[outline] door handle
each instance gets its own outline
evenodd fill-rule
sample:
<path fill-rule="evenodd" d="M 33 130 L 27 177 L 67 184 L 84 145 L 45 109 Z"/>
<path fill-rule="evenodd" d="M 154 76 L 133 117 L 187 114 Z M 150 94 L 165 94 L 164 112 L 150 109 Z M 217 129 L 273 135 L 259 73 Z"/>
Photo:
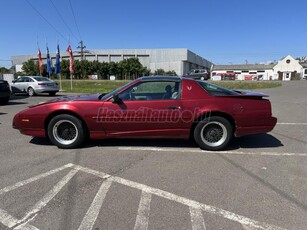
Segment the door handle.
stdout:
<path fill-rule="evenodd" d="M 182 108 L 179 106 L 169 106 L 168 109 L 171 110 L 176 110 Z"/>

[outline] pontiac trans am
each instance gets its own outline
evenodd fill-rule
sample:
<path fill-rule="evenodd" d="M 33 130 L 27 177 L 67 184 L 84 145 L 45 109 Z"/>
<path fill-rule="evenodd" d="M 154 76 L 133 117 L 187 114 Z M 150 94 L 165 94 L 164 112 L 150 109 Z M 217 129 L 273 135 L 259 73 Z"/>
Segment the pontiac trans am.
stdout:
<path fill-rule="evenodd" d="M 13 127 L 23 134 L 35 137 L 47 137 L 54 144 L 60 148 L 75 148 L 81 146 L 86 139 L 125 138 L 162 138 L 185 139 L 194 138 L 200 148 L 208 150 L 222 150 L 229 144 L 233 137 L 238 137 L 246 135 L 271 132 L 278 120 L 272 116 L 271 104 L 266 95 L 249 91 L 231 90 L 217 86 L 208 82 L 181 77 L 165 76 L 150 76 L 136 79 L 108 94 L 101 94 L 59 97 L 30 107 L 16 114 L 13 120 Z"/>

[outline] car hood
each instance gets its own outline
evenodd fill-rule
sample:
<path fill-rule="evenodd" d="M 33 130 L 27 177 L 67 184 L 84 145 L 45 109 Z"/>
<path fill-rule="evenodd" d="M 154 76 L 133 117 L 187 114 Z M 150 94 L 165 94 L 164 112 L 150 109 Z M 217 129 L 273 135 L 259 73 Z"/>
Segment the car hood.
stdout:
<path fill-rule="evenodd" d="M 95 101 L 99 100 L 99 98 L 100 94 L 86 94 L 82 95 L 70 96 L 65 96 L 56 98 L 49 101 L 47 102 L 54 102 L 71 101 Z"/>
<path fill-rule="evenodd" d="M 65 102 L 82 101 L 98 101 L 100 100 L 99 96 L 102 94 L 85 94 L 83 95 L 69 96 L 65 96 L 52 99 L 44 102 L 40 102 L 39 104 L 30 106 L 28 107 L 33 107 L 37 106 L 42 105 L 59 102 Z"/>

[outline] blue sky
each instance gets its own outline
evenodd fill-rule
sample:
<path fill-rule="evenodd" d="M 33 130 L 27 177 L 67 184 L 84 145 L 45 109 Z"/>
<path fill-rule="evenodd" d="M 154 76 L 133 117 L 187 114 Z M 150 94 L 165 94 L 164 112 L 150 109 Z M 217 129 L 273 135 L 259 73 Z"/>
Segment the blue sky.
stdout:
<path fill-rule="evenodd" d="M 307 5 L 307 0 L 192 0 L 188 1 L 178 0 L 90 0 L 84 1 L 75 0 L 1 0 L 0 66 L 10 66 L 11 55 L 32 54 L 37 53 L 37 40 L 42 51 L 45 52 L 46 39 L 51 53 L 55 52 L 56 44 L 58 39 L 62 51 L 66 50 L 69 39 L 74 51 L 79 41 L 83 40 L 88 49 L 181 48 L 186 48 L 216 64 L 228 64 L 257 63 L 278 60 L 289 54 L 295 57 L 307 56 L 307 19 L 306 15 Z M 47 19 L 48 23 L 35 11 L 33 7 Z M 53 5 L 54 4 L 64 20 L 64 24 Z M 76 23 L 70 5 L 71 1 Z"/>

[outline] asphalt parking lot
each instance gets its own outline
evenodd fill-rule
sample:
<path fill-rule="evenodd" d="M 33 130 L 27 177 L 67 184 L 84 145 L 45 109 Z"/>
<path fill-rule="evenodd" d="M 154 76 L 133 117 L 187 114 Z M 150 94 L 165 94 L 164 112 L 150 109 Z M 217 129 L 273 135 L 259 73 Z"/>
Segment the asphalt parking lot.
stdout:
<path fill-rule="evenodd" d="M 16 113 L 30 105 L 50 99 L 49 95 L 32 97 L 14 96 L 8 105 L 0 106 L 0 229 L 92 229 L 96 230 L 109 229 L 234 229 L 252 230 L 257 229 L 307 229 L 307 223 L 307 89 L 307 81 L 283 82 L 283 87 L 269 89 L 257 90 L 269 94 L 273 109 L 273 113 L 278 119 L 278 124 L 272 132 L 267 134 L 236 138 L 227 151 L 215 152 L 202 151 L 193 142 L 178 140 L 110 140 L 90 141 L 80 149 L 66 150 L 58 149 L 47 140 L 22 135 L 11 127 L 12 118 Z"/>

